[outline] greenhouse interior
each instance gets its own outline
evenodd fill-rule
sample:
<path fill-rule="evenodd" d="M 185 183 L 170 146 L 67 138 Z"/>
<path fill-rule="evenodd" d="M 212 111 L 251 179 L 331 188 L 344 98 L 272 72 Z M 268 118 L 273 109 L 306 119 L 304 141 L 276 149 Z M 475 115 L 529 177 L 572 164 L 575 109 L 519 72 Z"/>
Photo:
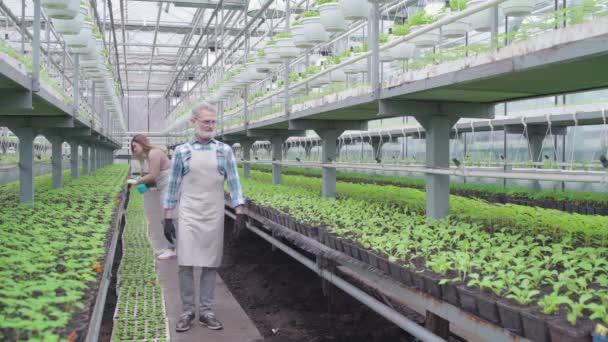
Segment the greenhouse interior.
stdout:
<path fill-rule="evenodd" d="M 608 0 L 0 0 L 0 341 L 105 341 L 312 342 L 469 341 L 608 342 Z"/>

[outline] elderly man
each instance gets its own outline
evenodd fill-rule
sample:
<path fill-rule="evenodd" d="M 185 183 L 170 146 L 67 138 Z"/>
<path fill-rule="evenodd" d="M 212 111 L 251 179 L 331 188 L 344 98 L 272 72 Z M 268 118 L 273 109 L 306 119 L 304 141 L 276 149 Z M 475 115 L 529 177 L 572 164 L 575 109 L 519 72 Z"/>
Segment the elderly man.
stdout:
<path fill-rule="evenodd" d="M 176 331 L 181 332 L 189 330 L 195 317 L 193 267 L 202 267 L 200 282 L 199 323 L 213 330 L 223 329 L 222 323 L 215 317 L 212 309 L 217 270 L 221 263 L 223 251 L 224 229 L 224 181 L 228 182 L 232 202 L 236 206 L 237 220 L 242 225 L 246 213 L 245 204 L 234 156 L 231 147 L 214 139 L 216 120 L 215 108 L 208 105 L 201 105 L 192 110 L 190 122 L 196 129 L 195 137 L 191 141 L 176 148 L 172 161 L 168 187 L 164 201 L 164 232 L 168 239 L 177 238 L 177 257 L 179 268 L 179 280 L 183 312 L 180 316 L 176 326 Z M 179 191 L 179 228 L 176 235 L 173 220 L 173 210 L 176 206 Z"/>

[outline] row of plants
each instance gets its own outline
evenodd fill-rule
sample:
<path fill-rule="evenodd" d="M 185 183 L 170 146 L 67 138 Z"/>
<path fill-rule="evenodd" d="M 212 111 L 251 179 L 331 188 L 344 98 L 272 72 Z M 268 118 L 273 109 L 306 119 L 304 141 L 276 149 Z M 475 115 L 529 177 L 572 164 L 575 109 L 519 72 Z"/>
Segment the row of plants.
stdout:
<path fill-rule="evenodd" d="M 508 204 L 492 204 L 482 200 L 450 195 L 450 211 L 452 217 L 456 217 L 461 221 L 480 225 L 489 232 L 511 230 L 515 233 L 528 234 L 543 234 L 558 239 L 566 235 L 578 244 L 586 246 L 608 246 L 608 217 L 591 215 L 582 215 L 574 213 L 568 213 L 556 210 Z M 359 184 L 344 182 L 337 182 L 336 189 L 339 198 L 350 198 L 389 204 L 402 208 L 408 212 L 424 215 L 426 208 L 426 194 L 420 190 L 389 185 Z M 321 188 L 321 179 L 297 176 L 284 176 L 281 183 L 287 186 L 318 192 Z M 271 181 L 271 174 L 252 171 L 251 177 L 256 180 Z"/>
<path fill-rule="evenodd" d="M 250 211 L 321 241 L 328 246 L 379 269 L 405 285 L 439 298 L 534 341 L 559 341 L 565 337 L 569 340 L 588 341 L 595 323 L 608 324 L 608 248 L 604 245 L 585 246 L 570 234 L 553 234 L 562 227 L 545 227 L 526 231 L 520 226 L 503 226 L 488 230 L 484 223 L 470 222 L 468 218 L 455 214 L 443 220 L 430 220 L 401 204 L 398 198 L 383 200 L 387 187 L 364 186 L 367 196 L 363 197 L 356 194 L 343 195 L 336 199 L 322 198 L 316 189 L 297 185 L 301 179 L 291 176 L 283 176 L 284 185 L 272 185 L 269 175 L 251 171 L 251 178 L 243 180 L 244 191 L 248 195 Z M 544 209 L 537 209 L 534 218 L 542 222 Z M 410 193 L 402 187 L 399 197 L 408 197 Z M 483 211 L 488 208 L 478 207 L 474 210 Z M 599 228 L 606 231 L 607 225 Z"/>
<path fill-rule="evenodd" d="M 162 290 L 155 268 L 154 260 L 154 252 L 148 238 L 148 223 L 145 216 L 143 195 L 136 191 L 131 191 L 125 227 L 122 236 L 122 258 L 118 272 L 117 290 L 118 298 L 113 323 L 112 340 L 117 341 L 168 341 L 168 330 Z"/>
<path fill-rule="evenodd" d="M 608 215 L 608 194 L 597 192 L 538 191 L 533 191 L 524 187 L 505 187 L 494 185 L 450 182 L 450 192 L 455 195 L 482 199 L 494 203 L 508 203 L 546 208 L 582 214 Z M 337 171 L 337 180 L 354 183 L 365 183 L 381 185 L 391 185 L 419 189 L 424 189 L 426 184 L 423 178 L 374 175 L 357 172 L 347 172 Z M 321 170 L 298 167 L 283 167 L 282 172 L 286 174 L 321 177 Z M 269 165 L 251 165 L 252 169 L 271 173 L 272 167 Z"/>
<path fill-rule="evenodd" d="M 105 256 L 110 242 L 115 211 L 120 202 L 122 186 L 127 173 L 127 167 L 116 165 L 96 170 L 95 174 L 74 180 L 65 177 L 65 186 L 60 189 L 52 189 L 52 176 L 43 176 L 36 179 L 37 192 L 35 205 L 18 204 L 18 184 L 13 183 L 0 188 L 0 261 L 0 340 L 7 341 L 25 340 L 38 341 L 81 340 L 87 332 L 91 312 L 95 302 Z"/>

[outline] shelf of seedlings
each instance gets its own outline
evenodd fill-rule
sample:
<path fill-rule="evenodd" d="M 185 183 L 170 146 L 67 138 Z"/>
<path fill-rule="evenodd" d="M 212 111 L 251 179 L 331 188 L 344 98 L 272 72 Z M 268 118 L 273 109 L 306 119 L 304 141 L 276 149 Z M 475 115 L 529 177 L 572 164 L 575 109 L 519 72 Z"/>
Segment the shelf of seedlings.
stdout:
<path fill-rule="evenodd" d="M 341 255 L 380 272 L 388 279 L 402 288 L 399 300 L 413 307 L 423 305 L 426 309 L 458 326 L 478 330 L 482 337 L 488 324 L 503 331 L 504 335 L 489 335 L 484 338 L 499 336 L 504 340 L 524 338 L 534 341 L 590 341 L 596 324 L 608 325 L 608 217 L 563 212 L 558 210 L 509 204 L 489 203 L 483 200 L 454 196 L 450 196 L 451 216 L 442 220 L 430 220 L 425 217 L 425 193 L 420 190 L 401 186 L 337 182 L 337 199 L 320 197 L 321 179 L 283 174 L 282 185 L 272 185 L 272 175 L 252 170 L 248 179 L 242 178 L 251 217 L 265 224 L 267 229 L 286 229 L 322 244 Z"/>
<path fill-rule="evenodd" d="M 466 183 L 452 183 L 450 185 L 450 193 L 458 196 L 481 199 L 491 203 L 504 204 L 513 204 L 551 209 L 587 215 L 608 215 L 608 193 L 602 192 L 541 191 L 536 191 L 523 187 L 505 187 L 494 185 Z M 337 171 L 337 180 L 343 182 L 363 184 L 388 185 L 407 188 L 424 189 L 426 182 L 423 178 L 396 176 L 373 175 L 360 172 L 347 172 Z M 301 167 L 282 167 L 282 174 L 321 178 L 321 170 Z M 265 172 L 271 172 L 271 165 L 253 164 L 250 169 Z"/>
<path fill-rule="evenodd" d="M 0 266 L 0 341 L 28 340 L 33 341 L 74 341 L 95 340 L 99 330 L 105 302 L 105 296 L 110 280 L 115 247 L 117 243 L 120 226 L 124 223 L 123 215 L 127 198 L 123 184 L 128 171 L 128 166 L 112 165 L 97 170 L 91 175 L 71 180 L 68 173 L 64 173 L 64 188 L 52 189 L 52 177 L 48 175 L 36 177 L 35 186 L 37 190 L 34 204 L 19 204 L 19 187 L 17 182 L 0 187 Z"/>
<path fill-rule="evenodd" d="M 126 217 L 126 224 L 122 236 L 122 257 L 117 277 L 117 290 L 118 298 L 113 320 L 112 341 L 156 341 L 160 342 L 169 340 L 169 331 L 163 294 L 155 268 L 155 261 L 154 252 L 148 238 L 148 223 L 145 216 L 143 196 L 136 191 L 131 191 L 129 204 Z"/>

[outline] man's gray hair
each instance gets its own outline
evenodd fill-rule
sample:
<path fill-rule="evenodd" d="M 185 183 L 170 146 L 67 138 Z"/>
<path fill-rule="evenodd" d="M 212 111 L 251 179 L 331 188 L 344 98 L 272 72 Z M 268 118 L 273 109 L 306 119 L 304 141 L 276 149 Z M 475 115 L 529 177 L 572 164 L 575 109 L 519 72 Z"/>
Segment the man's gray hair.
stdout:
<path fill-rule="evenodd" d="M 210 112 L 215 114 L 217 112 L 215 107 L 209 104 L 205 103 L 203 103 L 193 108 L 191 112 L 191 117 L 196 118 L 203 112 Z"/>

